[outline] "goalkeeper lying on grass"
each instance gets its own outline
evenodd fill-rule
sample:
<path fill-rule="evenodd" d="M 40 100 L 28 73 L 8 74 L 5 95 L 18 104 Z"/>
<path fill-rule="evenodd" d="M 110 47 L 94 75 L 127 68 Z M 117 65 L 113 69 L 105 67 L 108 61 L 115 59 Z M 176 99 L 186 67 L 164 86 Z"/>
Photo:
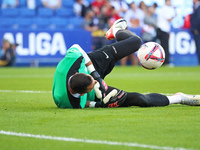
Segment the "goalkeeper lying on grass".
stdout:
<path fill-rule="evenodd" d="M 106 85 L 103 79 L 106 75 L 110 73 L 118 60 L 131 54 L 138 50 L 142 43 L 141 39 L 137 36 L 128 30 L 126 30 L 127 24 L 125 20 L 119 18 L 113 25 L 106 34 L 106 38 L 109 40 L 116 38 L 118 42 L 112 44 L 104 47 L 100 49 L 87 54 L 84 51 L 79 45 L 75 44 L 68 50 L 66 55 L 64 59 L 60 61 L 56 69 L 53 82 L 53 90 L 52 92 L 55 103 L 59 108 L 80 108 L 91 107 L 89 108 L 98 107 L 118 107 L 139 106 L 143 107 L 160 106 L 165 106 L 171 104 L 177 103 L 189 105 L 200 105 L 200 95 L 193 96 L 182 94 L 184 93 L 178 93 L 173 96 L 166 96 L 161 94 L 153 93 L 144 95 L 139 93 L 129 93 Z"/>

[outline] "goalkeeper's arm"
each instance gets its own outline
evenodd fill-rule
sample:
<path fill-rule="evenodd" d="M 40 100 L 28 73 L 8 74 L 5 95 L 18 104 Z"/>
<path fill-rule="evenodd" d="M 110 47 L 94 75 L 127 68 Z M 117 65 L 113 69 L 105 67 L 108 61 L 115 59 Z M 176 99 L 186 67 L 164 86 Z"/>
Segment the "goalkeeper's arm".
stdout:
<path fill-rule="evenodd" d="M 105 97 L 105 91 L 106 91 L 108 87 L 104 80 L 101 78 L 99 74 L 95 69 L 92 62 L 85 51 L 77 44 L 75 44 L 71 47 L 76 47 L 81 53 L 85 60 L 85 65 L 87 68 L 90 74 L 93 78 L 99 82 L 99 88 L 102 93 L 102 94 L 100 97 L 96 96 L 100 99 L 103 97 Z M 96 94 L 96 91 L 95 92 Z"/>

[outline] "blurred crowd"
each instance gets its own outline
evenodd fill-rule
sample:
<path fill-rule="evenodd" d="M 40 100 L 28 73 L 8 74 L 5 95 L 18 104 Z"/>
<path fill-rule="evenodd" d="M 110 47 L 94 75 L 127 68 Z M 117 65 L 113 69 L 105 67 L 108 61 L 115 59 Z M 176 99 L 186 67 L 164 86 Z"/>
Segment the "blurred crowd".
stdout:
<path fill-rule="evenodd" d="M 158 8 L 157 2 L 151 5 L 146 5 L 144 1 L 140 1 L 138 5 L 134 1 L 122 0 L 67 0 L 68 3 L 72 3 L 72 8 L 74 13 L 74 17 L 79 17 L 83 18 L 83 22 L 81 23 L 81 27 L 91 32 L 93 37 L 92 44 L 92 49 L 95 50 L 109 43 L 104 37 L 105 33 L 114 22 L 116 20 L 120 18 L 126 19 L 129 28 L 142 28 L 142 38 L 144 42 L 152 41 L 156 41 L 161 43 L 166 52 L 166 59 L 165 63 L 169 65 L 169 42 L 168 44 L 169 37 L 169 33 L 172 26 L 171 22 L 177 15 L 176 8 L 171 5 L 171 0 L 165 0 L 165 4 L 161 7 Z M 2 0 L 1 4 L 1 8 L 14 8 L 19 6 L 22 1 L 26 4 L 27 8 L 36 10 L 39 2 L 43 8 L 44 7 L 55 10 L 63 7 L 64 0 Z M 129 58 L 132 65 L 137 65 L 138 63 L 136 59 L 134 54 L 120 61 L 121 65 L 126 65 Z M 184 16 L 182 28 L 190 28 L 190 14 L 186 15 L 188 16 Z M 198 2 L 200 0 L 192 0 Z M 2 56 L 1 52 L 0 56 Z"/>
<path fill-rule="evenodd" d="M 16 57 L 15 50 L 18 45 L 18 44 L 15 43 L 11 43 L 8 39 L 4 38 L 6 39 L 3 39 L 1 48 L 0 49 L 0 66 L 13 66 L 15 65 L 15 61 Z"/>

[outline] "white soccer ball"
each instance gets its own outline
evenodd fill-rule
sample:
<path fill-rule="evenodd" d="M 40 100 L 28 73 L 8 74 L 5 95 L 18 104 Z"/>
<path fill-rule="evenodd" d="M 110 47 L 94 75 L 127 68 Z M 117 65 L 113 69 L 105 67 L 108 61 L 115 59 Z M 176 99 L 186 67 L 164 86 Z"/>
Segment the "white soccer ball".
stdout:
<path fill-rule="evenodd" d="M 165 59 L 165 52 L 161 45 L 157 44 L 159 43 L 153 42 L 146 42 L 148 43 L 144 43 L 140 48 L 137 53 L 137 57 L 141 65 L 142 66 L 147 69 L 151 69 L 150 70 L 158 68 L 162 65 Z"/>

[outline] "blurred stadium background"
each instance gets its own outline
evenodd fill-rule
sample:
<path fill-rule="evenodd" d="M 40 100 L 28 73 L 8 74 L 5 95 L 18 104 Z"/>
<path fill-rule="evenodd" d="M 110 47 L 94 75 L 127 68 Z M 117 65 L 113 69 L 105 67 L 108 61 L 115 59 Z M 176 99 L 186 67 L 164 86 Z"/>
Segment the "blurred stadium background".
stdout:
<path fill-rule="evenodd" d="M 0 68 L 0 99 L 1 103 L 0 108 L 0 122 L 1 126 L 0 130 L 0 142 L 2 150 L 20 150 L 24 149 L 33 150 L 78 149 L 105 150 L 107 149 L 122 150 L 138 149 L 136 150 L 153 149 L 174 149 L 178 150 L 200 149 L 200 133 L 200 114 L 199 107 L 193 107 L 173 104 L 167 107 L 160 107 L 144 108 L 134 107 L 115 109 L 104 109 L 98 108 L 94 110 L 89 108 L 84 110 L 70 109 L 58 109 L 54 103 L 51 92 L 55 67 L 39 67 L 42 66 L 56 66 L 59 61 L 64 57 L 68 48 L 73 44 L 78 43 L 84 50 L 88 52 L 92 51 L 92 33 L 86 30 L 81 27 L 82 17 L 76 17 L 73 11 L 74 0 L 62 0 L 62 7 L 54 11 L 43 7 L 41 0 L 35 0 L 35 9 L 27 9 L 27 0 L 19 0 L 19 6 L 15 8 L 2 8 L 2 4 L 3 0 L 0 0 L 0 45 L 4 39 L 8 39 L 12 43 L 18 43 L 19 45 L 16 49 L 16 67 L 10 68 Z M 183 28 L 184 24 L 184 17 L 193 12 L 193 4 L 192 0 L 172 0 L 172 5 L 176 8 L 177 16 L 171 23 L 172 28 L 170 38 L 170 45 L 171 63 L 176 66 L 189 66 L 187 67 L 162 67 L 153 71 L 147 70 L 141 67 L 116 67 L 106 79 L 106 83 L 114 87 L 119 87 L 126 91 L 134 91 L 142 93 L 162 93 L 168 95 L 172 95 L 176 92 L 181 92 L 189 94 L 199 94 L 200 84 L 200 72 L 199 67 L 191 67 L 198 65 L 194 41 L 188 28 Z M 128 143 L 137 144 L 134 148 L 129 146 L 119 145 L 109 145 L 92 143 L 70 142 L 37 139 L 33 138 L 2 135 L 3 131 L 22 133 L 26 133 L 32 135 L 44 135 L 56 137 L 65 137 L 83 139 L 83 141 L 88 140 Z M 164 4 L 166 0 L 143 0 L 147 6 L 153 5 L 156 1 L 158 5 L 158 11 Z M 142 28 L 131 28 L 131 30 L 141 37 L 142 34 Z M 141 0 L 134 0 L 138 7 Z M 94 0 L 85 0 L 90 4 Z M 129 5 L 132 0 L 125 0 Z"/>
<path fill-rule="evenodd" d="M 55 66 L 64 56 L 68 48 L 73 44 L 78 43 L 87 52 L 92 51 L 92 33 L 82 28 L 81 24 L 84 18 L 75 16 L 73 9 L 73 6 L 76 0 L 62 0 L 62 6 L 55 10 L 50 9 L 43 7 L 41 0 L 35 0 L 35 8 L 31 9 L 27 8 L 27 0 L 19 0 L 19 5 L 15 8 L 1 8 L 0 13 L 0 41 L 7 37 L 12 43 L 18 43 L 19 45 L 16 49 L 16 62 L 15 66 Z M 198 64 L 195 49 L 195 45 L 191 34 L 188 29 L 183 29 L 184 21 L 184 17 L 192 13 L 193 9 L 193 5 L 192 0 L 172 0 L 172 4 L 175 9 L 176 7 L 177 14 L 176 18 L 172 22 L 172 29 L 170 39 L 170 45 L 171 63 L 176 66 L 197 66 Z M 164 5 L 165 0 L 143 0 L 147 6 L 154 5 L 152 4 L 157 3 L 158 7 L 158 12 L 160 7 Z M 142 28 L 132 28 L 131 30 L 141 36 L 142 32 Z M 134 0 L 134 1 L 138 6 L 141 0 Z M 90 4 L 95 0 L 85 0 Z M 133 0 L 126 0 L 127 4 L 130 4 Z M 0 0 L 0 5 L 1 5 L 3 0 Z"/>

